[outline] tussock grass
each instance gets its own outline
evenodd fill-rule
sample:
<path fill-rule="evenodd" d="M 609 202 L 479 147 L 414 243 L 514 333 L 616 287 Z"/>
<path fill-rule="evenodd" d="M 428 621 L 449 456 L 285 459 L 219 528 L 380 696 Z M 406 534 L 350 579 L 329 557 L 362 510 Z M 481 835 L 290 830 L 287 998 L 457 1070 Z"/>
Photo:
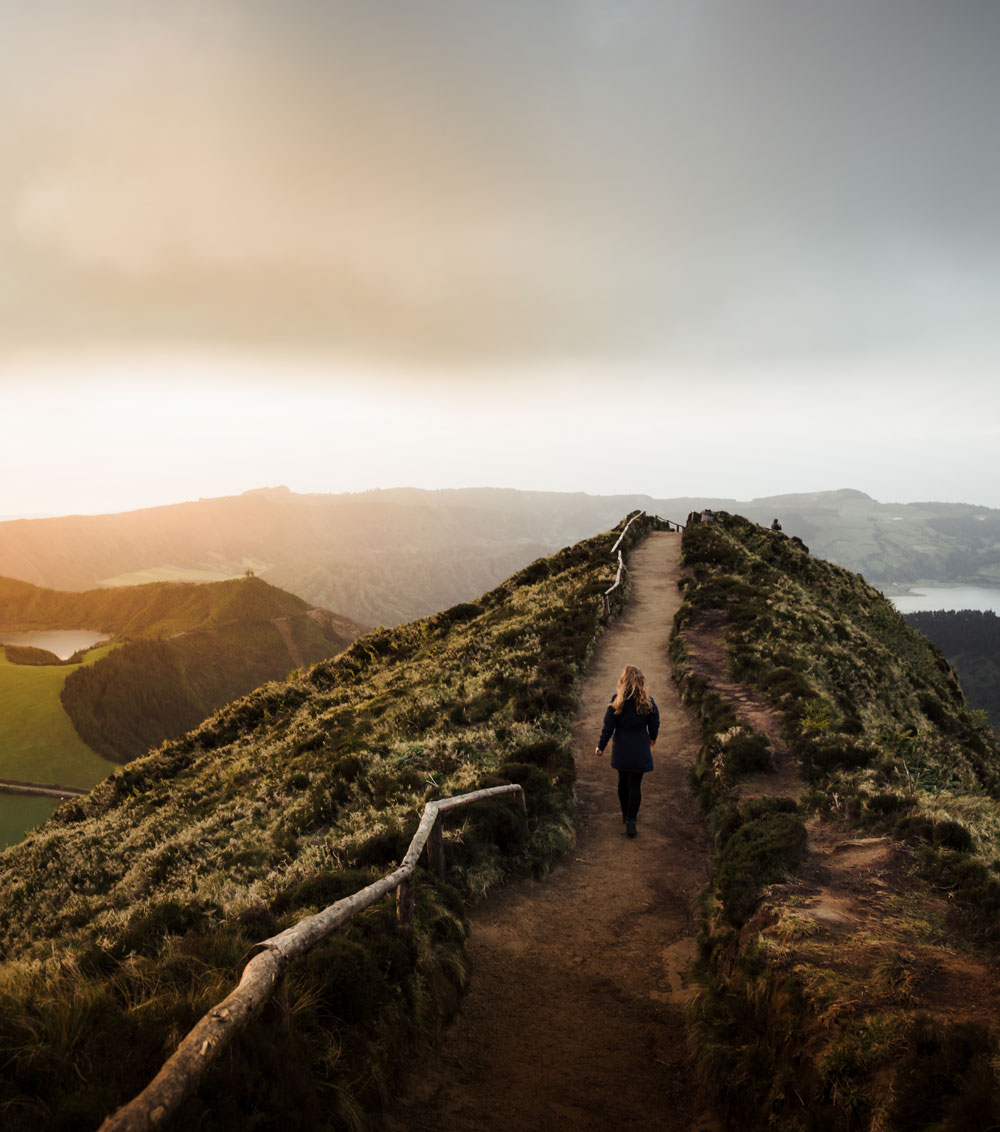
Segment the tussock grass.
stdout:
<path fill-rule="evenodd" d="M 683 695 L 702 717 L 703 745 L 691 779 L 717 836 L 695 976 L 700 986 L 692 1011 L 691 1041 L 703 1079 L 743 1128 L 905 1132 L 996 1126 L 1000 1100 L 996 1069 L 997 1037 L 978 1022 L 914 1015 L 911 1005 L 922 978 L 920 947 L 968 953 L 1000 942 L 1000 751 L 981 714 L 969 711 L 950 665 L 862 577 L 810 557 L 805 546 L 735 516 L 720 514 L 715 524 L 690 523 L 684 534 L 685 602 L 677 616 L 670 651 Z M 912 847 L 914 908 L 886 897 L 885 937 L 857 939 L 854 959 L 839 954 L 836 940 L 797 913 L 779 884 L 793 874 L 805 848 L 806 833 L 799 809 L 869 833 L 893 836 Z M 739 799 L 740 779 L 765 757 L 767 748 L 693 672 L 684 635 L 696 617 L 722 618 L 734 678 L 755 686 L 781 719 L 784 741 L 801 763 L 805 786 L 799 799 Z M 919 892 L 947 892 L 947 912 L 930 922 L 931 901 L 918 902 Z"/>

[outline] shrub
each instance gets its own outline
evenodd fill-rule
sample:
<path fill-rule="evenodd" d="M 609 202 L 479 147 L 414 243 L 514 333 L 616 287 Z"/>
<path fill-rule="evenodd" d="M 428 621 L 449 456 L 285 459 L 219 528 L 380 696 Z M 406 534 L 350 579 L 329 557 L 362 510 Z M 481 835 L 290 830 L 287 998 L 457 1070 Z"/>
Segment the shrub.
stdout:
<path fill-rule="evenodd" d="M 870 766 L 880 753 L 878 749 L 866 743 L 841 735 L 834 734 L 813 739 L 804 739 L 797 744 L 797 750 L 802 759 L 804 776 L 810 781 L 815 781 L 838 770 L 857 768 Z"/>
<path fill-rule="evenodd" d="M 894 836 L 906 840 L 938 845 L 959 852 L 971 852 L 974 847 L 974 840 L 969 830 L 959 822 L 947 819 L 936 821 L 923 814 L 903 817 L 896 823 L 893 830 Z"/>
<path fill-rule="evenodd" d="M 771 753 L 771 741 L 763 732 L 747 732 L 741 731 L 726 742 L 724 746 L 726 770 L 735 775 L 749 774 L 762 771 L 769 771 L 774 769 Z"/>
<path fill-rule="evenodd" d="M 968 1132 L 973 1129 L 985 1129 L 1000 1126 L 1000 1090 L 995 1061 L 998 1044 L 985 1026 L 972 1022 L 944 1023 L 921 1014 L 914 1019 L 905 1037 L 905 1048 L 894 1075 L 888 1119 L 892 1132 L 920 1132 L 932 1128 L 937 1132 Z"/>
<path fill-rule="evenodd" d="M 805 853 L 807 834 L 801 819 L 791 813 L 777 812 L 749 820 L 734 831 L 724 844 L 713 865 L 713 882 L 720 899 L 726 919 L 735 927 L 742 926 L 754 911 L 765 886 L 782 880 L 797 867 Z"/>
<path fill-rule="evenodd" d="M 437 628 L 447 628 L 453 625 L 470 621 L 483 614 L 485 610 L 482 604 L 471 602 L 464 602 L 455 605 L 431 618 L 431 623 Z"/>

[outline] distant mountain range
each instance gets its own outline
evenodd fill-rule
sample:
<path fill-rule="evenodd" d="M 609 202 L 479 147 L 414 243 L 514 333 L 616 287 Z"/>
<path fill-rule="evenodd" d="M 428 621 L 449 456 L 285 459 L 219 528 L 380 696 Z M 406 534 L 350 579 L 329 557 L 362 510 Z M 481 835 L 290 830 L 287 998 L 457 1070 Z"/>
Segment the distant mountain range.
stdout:
<path fill-rule="evenodd" d="M 337 610 L 362 624 L 393 624 L 423 616 L 475 596 L 534 559 L 609 526 L 630 510 L 641 508 L 678 521 L 705 507 L 738 513 L 766 524 L 779 517 L 787 534 L 800 536 L 815 554 L 861 573 L 877 588 L 926 582 L 1000 585 L 1000 511 L 961 503 L 883 504 L 856 490 L 774 496 L 749 501 L 704 497 L 655 498 L 640 494 L 611 496 L 490 489 L 428 491 L 402 488 L 345 495 L 298 495 L 285 488 L 267 488 L 227 497 L 117 514 L 0 522 L 0 574 L 70 590 L 162 580 L 206 581 L 242 575 L 247 569 L 314 604 Z"/>
<path fill-rule="evenodd" d="M 212 584 L 158 583 L 74 593 L 41 588 L 16 580 L 0 578 L 0 630 L 92 629 L 107 633 L 118 646 L 91 663 L 69 666 L 60 694 L 61 705 L 86 746 L 108 759 L 126 761 L 200 723 L 220 707 L 264 683 L 339 653 L 362 632 L 358 624 L 250 576 Z M 6 658 L 15 664 L 60 664 L 58 658 L 35 649 L 7 647 Z M 36 737 L 20 733 L 7 742 L 30 743 Z"/>

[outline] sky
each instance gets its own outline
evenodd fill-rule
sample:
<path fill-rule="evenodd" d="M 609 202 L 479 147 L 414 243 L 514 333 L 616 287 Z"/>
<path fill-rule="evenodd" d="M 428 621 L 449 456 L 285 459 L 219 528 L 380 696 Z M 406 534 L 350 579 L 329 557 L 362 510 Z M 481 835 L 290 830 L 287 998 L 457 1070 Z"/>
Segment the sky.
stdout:
<path fill-rule="evenodd" d="M 351 491 L 408 484 L 734 497 L 854 487 L 885 501 L 951 500 L 999 506 L 1000 270 L 1000 7 L 991 0 L 559 0 L 338 2 L 334 0 L 41 0 L 0 3 L 0 516 L 114 511 L 284 484 L 298 491 Z"/>

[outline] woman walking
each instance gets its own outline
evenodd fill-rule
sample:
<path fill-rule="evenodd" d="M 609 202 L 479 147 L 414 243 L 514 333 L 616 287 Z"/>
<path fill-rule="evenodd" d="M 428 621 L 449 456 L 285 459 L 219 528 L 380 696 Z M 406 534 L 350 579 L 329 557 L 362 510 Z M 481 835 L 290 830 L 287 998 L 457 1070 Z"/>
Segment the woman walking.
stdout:
<path fill-rule="evenodd" d="M 643 774 L 653 769 L 652 752 L 659 731 L 659 714 L 655 702 L 648 693 L 643 673 L 635 666 L 625 665 L 619 678 L 615 695 L 606 711 L 601 735 L 595 750 L 596 755 L 601 756 L 613 735 L 611 766 L 619 772 L 618 794 L 628 838 L 635 838 L 637 816 L 641 800 L 641 784 Z"/>

